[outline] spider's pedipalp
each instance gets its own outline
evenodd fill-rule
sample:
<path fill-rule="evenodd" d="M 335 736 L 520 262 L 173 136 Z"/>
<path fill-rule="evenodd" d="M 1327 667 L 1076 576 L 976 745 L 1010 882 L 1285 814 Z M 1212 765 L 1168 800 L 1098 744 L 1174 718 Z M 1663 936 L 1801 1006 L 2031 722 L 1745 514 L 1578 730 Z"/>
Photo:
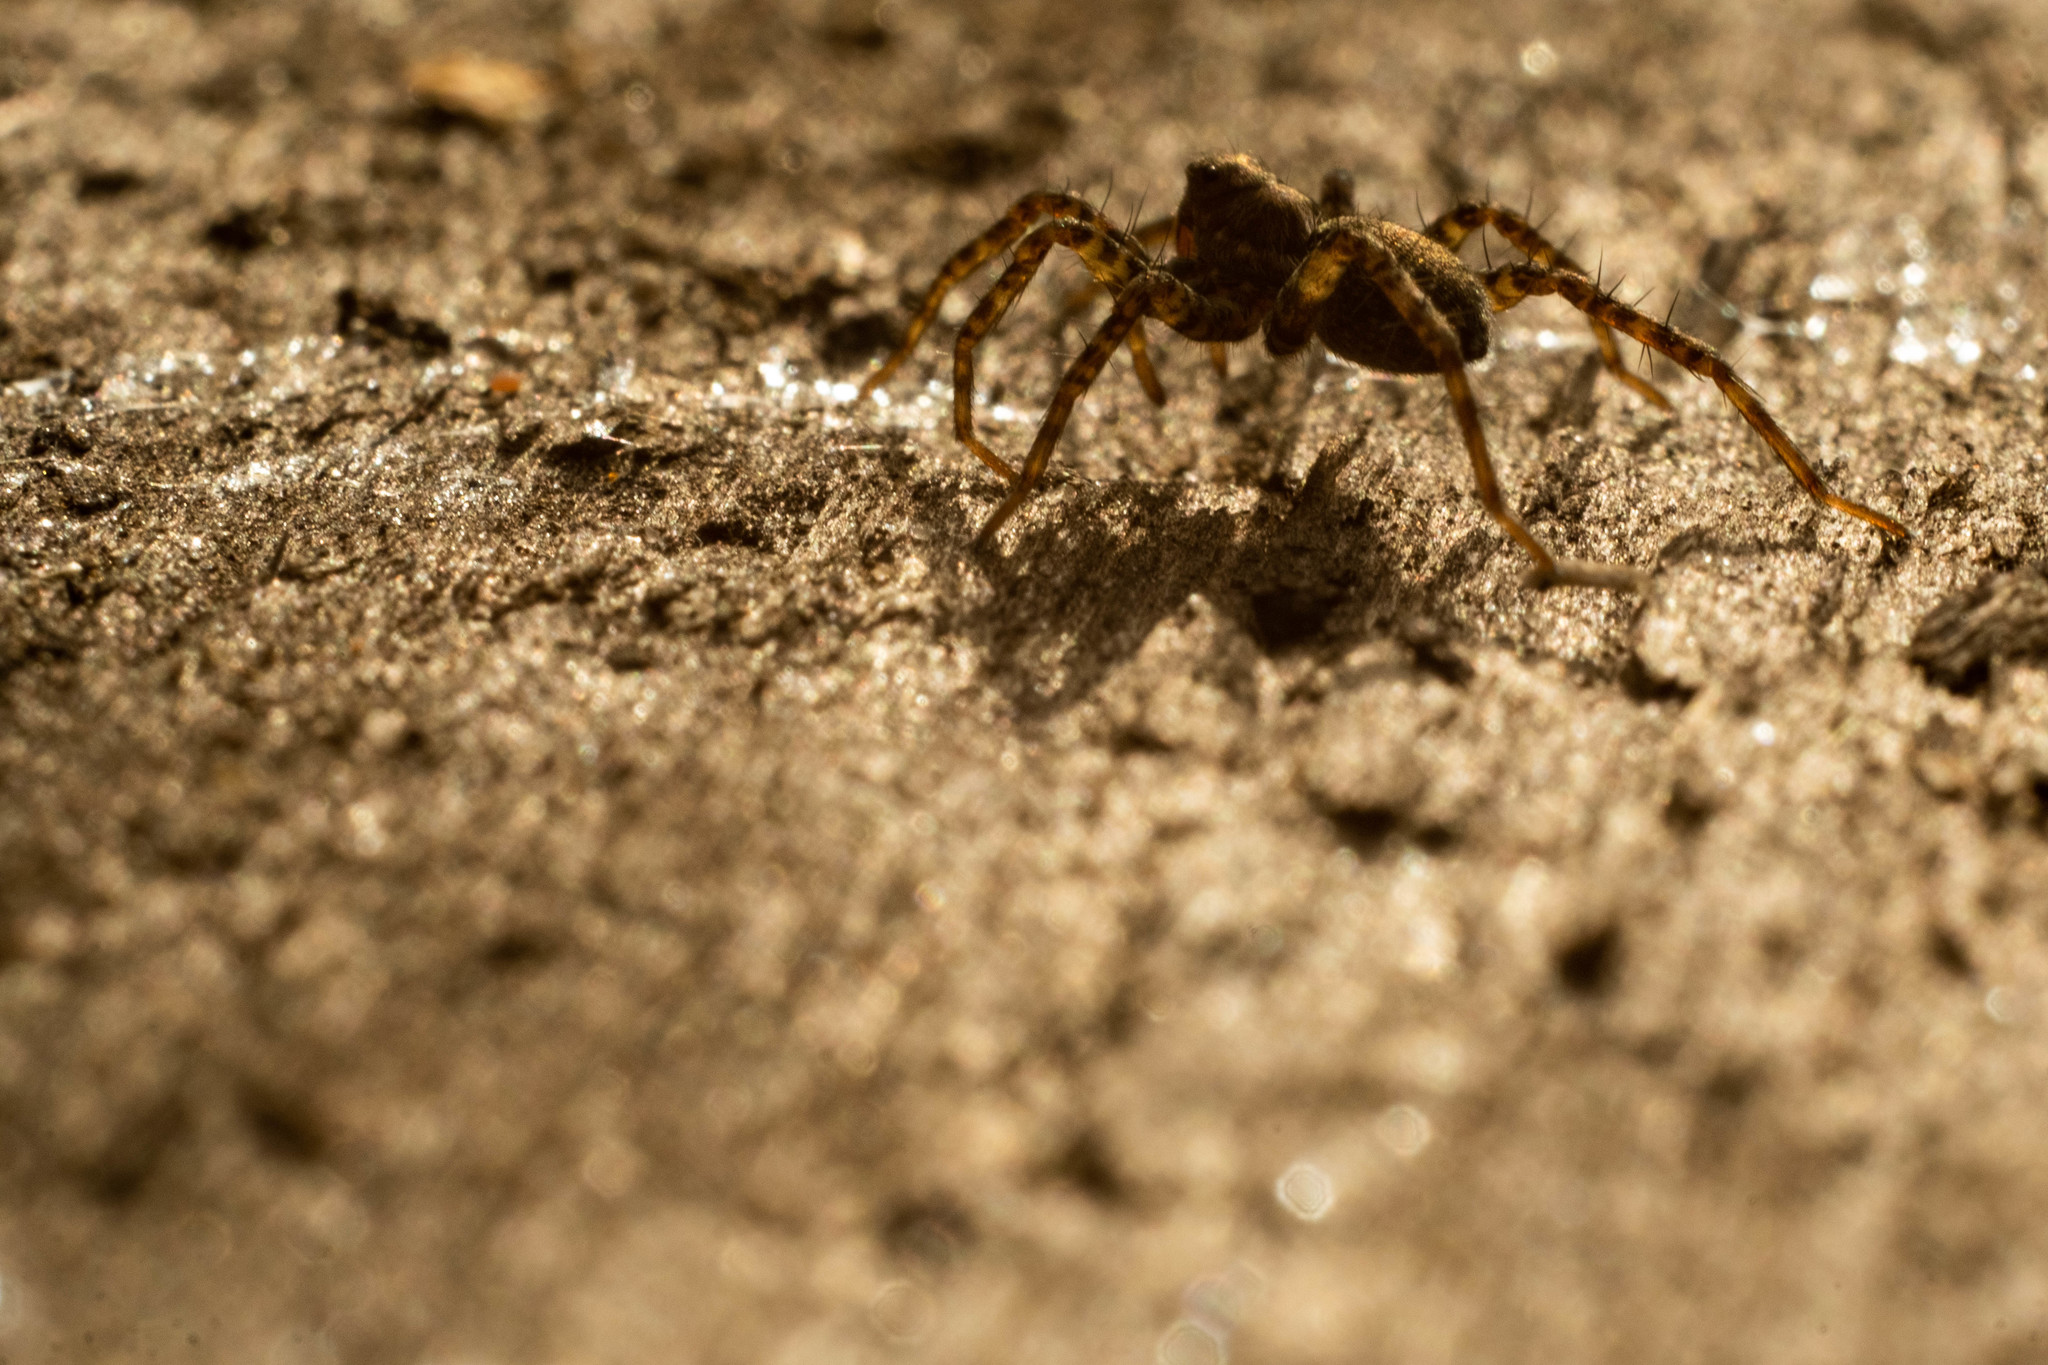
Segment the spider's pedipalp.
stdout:
<path fill-rule="evenodd" d="M 1142 321 L 1134 325 L 1127 339 L 1134 370 L 1149 400 L 1156 406 L 1166 403 L 1167 396 L 1150 358 Z"/>
<path fill-rule="evenodd" d="M 1529 263 L 1505 267 L 1484 277 L 1485 288 L 1498 309 L 1511 307 L 1528 297 L 1553 293 L 1607 327 L 1620 331 L 1714 385 L 1783 462 L 1804 490 L 1815 500 L 1839 512 L 1861 520 L 1896 539 L 1908 539 L 1905 528 L 1889 516 L 1834 494 L 1764 407 L 1761 398 L 1712 347 L 1625 304 L 1603 292 L 1581 273 Z"/>

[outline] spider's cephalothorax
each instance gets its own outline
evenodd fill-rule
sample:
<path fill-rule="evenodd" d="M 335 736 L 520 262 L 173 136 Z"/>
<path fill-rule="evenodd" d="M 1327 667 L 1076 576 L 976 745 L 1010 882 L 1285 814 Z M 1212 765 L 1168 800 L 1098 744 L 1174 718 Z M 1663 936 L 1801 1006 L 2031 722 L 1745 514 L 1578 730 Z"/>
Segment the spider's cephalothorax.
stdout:
<path fill-rule="evenodd" d="M 902 363 L 959 280 L 1012 245 L 1013 260 L 963 325 L 954 349 L 956 435 L 1009 485 L 1009 494 L 983 525 L 977 543 L 987 543 L 1041 479 L 1072 409 L 1119 347 L 1129 345 L 1139 379 L 1154 402 L 1165 401 L 1146 349 L 1142 320 L 1154 317 L 1188 338 L 1208 343 L 1220 370 L 1224 345 L 1260 334 L 1274 356 L 1292 355 L 1316 338 L 1337 355 L 1378 371 L 1443 374 L 1486 510 L 1533 559 L 1532 583 L 1629 588 L 1641 580 L 1632 570 L 1555 559 L 1508 508 L 1493 469 L 1465 366 L 1488 353 L 1492 315 L 1535 295 L 1555 294 L 1587 314 L 1607 370 L 1653 403 L 1669 408 L 1660 391 L 1622 365 L 1614 331 L 1620 331 L 1717 386 L 1817 501 L 1901 539 L 1907 534 L 1894 519 L 1831 493 L 1750 389 L 1708 345 L 1613 299 L 1521 215 L 1491 203 L 1461 204 L 1419 232 L 1357 212 L 1348 176 L 1333 172 L 1316 201 L 1283 184 L 1251 156 L 1202 157 L 1188 166 L 1185 194 L 1173 216 L 1125 232 L 1076 196 L 1048 191 L 1027 195 L 993 226 L 953 255 L 928 291 L 901 344 L 861 388 L 865 398 Z M 1054 246 L 1072 249 L 1115 300 L 1111 313 L 1066 371 L 1020 472 L 978 439 L 973 423 L 974 350 L 1028 285 Z M 1528 259 L 1475 275 L 1454 253 L 1466 236 L 1489 226 Z M 1161 265 L 1149 252 L 1171 238 L 1176 255 Z"/>

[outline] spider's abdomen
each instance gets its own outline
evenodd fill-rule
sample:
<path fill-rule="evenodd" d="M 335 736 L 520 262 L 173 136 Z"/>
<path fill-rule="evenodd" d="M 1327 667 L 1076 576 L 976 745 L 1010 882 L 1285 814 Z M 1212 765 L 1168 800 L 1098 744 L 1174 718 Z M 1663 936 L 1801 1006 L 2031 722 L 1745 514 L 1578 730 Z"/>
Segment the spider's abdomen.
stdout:
<path fill-rule="evenodd" d="M 1440 369 L 1433 355 L 1361 264 L 1349 267 L 1321 311 L 1316 333 L 1334 354 L 1370 369 L 1397 374 L 1435 373 Z M 1456 332 L 1463 359 L 1469 364 L 1486 356 L 1491 340 L 1491 306 L 1480 283 L 1451 250 L 1401 225 L 1380 221 L 1374 225 L 1381 240 Z"/>

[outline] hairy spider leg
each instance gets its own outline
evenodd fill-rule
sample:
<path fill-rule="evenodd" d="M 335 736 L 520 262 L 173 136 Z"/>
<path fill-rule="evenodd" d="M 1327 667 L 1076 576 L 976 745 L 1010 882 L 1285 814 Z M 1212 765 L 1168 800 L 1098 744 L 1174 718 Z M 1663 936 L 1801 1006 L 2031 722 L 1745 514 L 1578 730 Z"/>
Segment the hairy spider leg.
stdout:
<path fill-rule="evenodd" d="M 1305 347 L 1313 336 L 1323 306 L 1353 264 L 1363 269 L 1430 351 L 1442 373 L 1469 456 L 1482 506 L 1534 562 L 1529 581 L 1537 587 L 1565 584 L 1604 588 L 1640 589 L 1642 575 L 1628 568 L 1557 559 L 1541 544 L 1508 507 L 1491 460 L 1457 335 L 1443 315 L 1367 223 L 1351 222 L 1329 226 L 1280 291 L 1264 329 L 1267 348 L 1276 356 L 1287 356 Z"/>
<path fill-rule="evenodd" d="M 1351 197 L 1352 181 L 1347 172 L 1333 171 L 1325 180 L 1320 205 L 1325 216 L 1353 213 L 1356 209 Z M 1143 320 L 1130 333 L 1129 343 L 1135 368 L 1149 396 L 1155 404 L 1163 404 L 1166 394 L 1152 370 L 1146 351 Z M 1177 237 L 1177 216 L 1171 215 L 1138 225 L 1130 234 L 1148 248 L 1156 248 Z M 1063 318 L 1071 318 L 1092 303 L 1105 289 L 1100 281 L 1092 281 L 1068 296 L 1063 305 Z M 1206 349 L 1212 369 L 1219 379 L 1228 379 L 1230 366 L 1227 343 L 1210 343 Z"/>
<path fill-rule="evenodd" d="M 1708 345 L 1604 294 L 1583 274 L 1521 263 L 1488 273 L 1480 278 L 1497 311 L 1513 307 L 1529 296 L 1555 294 L 1593 318 L 1664 355 L 1693 374 L 1714 383 L 1789 470 L 1804 490 L 1819 503 L 1869 524 L 1889 536 L 1903 540 L 1910 538 L 1905 528 L 1891 517 L 1834 494 L 1764 407 L 1759 395 Z"/>
<path fill-rule="evenodd" d="M 1491 202 L 1466 202 L 1451 209 L 1429 225 L 1424 234 L 1455 251 L 1469 234 L 1488 226 L 1535 263 L 1585 276 L 1588 272 L 1564 251 L 1548 241 L 1524 214 Z M 1610 327 L 1597 318 L 1588 317 L 1606 369 L 1614 377 L 1657 406 L 1670 411 L 1672 405 L 1656 386 L 1626 366 Z"/>
<path fill-rule="evenodd" d="M 1153 317 L 1192 340 L 1219 343 L 1243 340 L 1257 331 L 1260 315 L 1229 301 L 1202 295 L 1168 269 L 1151 269 L 1121 292 L 1111 313 L 1067 370 L 1047 410 L 1020 473 L 1013 479 L 1008 495 L 983 524 L 974 545 L 984 548 L 1017 510 L 1043 476 L 1073 407 L 1092 385 L 1111 356 L 1145 317 Z"/>
<path fill-rule="evenodd" d="M 1089 225 L 1104 235 L 1124 243 L 1131 254 L 1143 256 L 1142 248 L 1084 198 L 1063 192 L 1039 191 L 1022 197 L 995 224 L 954 253 L 941 268 L 896 350 L 862 383 L 856 398 L 863 401 L 895 373 L 935 318 L 945 298 L 963 279 L 1024 236 L 1037 221 L 1049 217 L 1072 219 Z M 1142 364 L 1141 378 L 1152 371 L 1148 360 Z M 1149 394 L 1157 385 L 1156 376 L 1147 386 Z"/>
<path fill-rule="evenodd" d="M 1156 254 L 1158 249 L 1173 241 L 1176 234 L 1177 220 L 1174 214 L 1140 223 L 1123 234 L 1148 251 Z M 1105 292 L 1105 286 L 1100 280 L 1091 279 L 1088 283 L 1079 287 L 1061 302 L 1061 316 L 1063 321 L 1071 318 L 1081 312 Z"/>
<path fill-rule="evenodd" d="M 1164 405 L 1167 396 L 1150 358 L 1142 322 L 1130 332 L 1128 340 L 1134 370 L 1149 399 L 1156 405 Z M 1177 221 L 1175 215 L 1166 215 L 1129 228 L 1126 235 L 1154 254 L 1174 238 Z M 1091 278 L 1088 283 L 1068 295 L 1061 305 L 1061 322 L 1065 323 L 1083 311 L 1105 292 L 1105 285 L 1098 279 Z"/>
<path fill-rule="evenodd" d="M 1030 231 L 1017 246 L 1012 261 L 960 329 L 954 349 L 954 412 L 956 437 L 1005 480 L 1015 484 L 1017 473 L 976 436 L 973 417 L 974 351 L 1028 287 L 1048 255 L 1057 246 L 1066 246 L 1080 257 L 1097 280 L 1120 291 L 1152 270 L 1149 256 L 1122 232 L 1070 218 L 1057 218 Z M 1147 360 L 1140 375 L 1150 393 L 1158 384 Z M 1135 326 L 1126 328 L 1119 341 L 1136 337 Z M 1144 356 L 1143 343 L 1138 342 L 1135 354 Z"/>

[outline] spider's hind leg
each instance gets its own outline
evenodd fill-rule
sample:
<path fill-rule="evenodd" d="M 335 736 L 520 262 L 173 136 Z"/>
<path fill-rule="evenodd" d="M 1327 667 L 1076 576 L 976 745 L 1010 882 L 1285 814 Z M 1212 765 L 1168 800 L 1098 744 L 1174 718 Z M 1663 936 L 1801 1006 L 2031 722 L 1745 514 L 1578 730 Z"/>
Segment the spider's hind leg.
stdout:
<path fill-rule="evenodd" d="M 1495 203 L 1474 201 L 1455 206 L 1429 225 L 1424 234 L 1454 251 L 1472 233 L 1489 226 L 1511 245 L 1538 265 L 1586 275 L 1584 268 L 1548 240 L 1524 214 Z M 1626 366 L 1610 326 L 1597 317 L 1588 318 L 1606 370 L 1615 378 L 1657 406 L 1668 410 L 1673 406 L 1655 385 Z"/>
<path fill-rule="evenodd" d="M 1531 296 L 1554 293 L 1600 324 L 1621 332 L 1670 359 L 1697 376 L 1713 383 L 1790 470 L 1791 474 L 1813 499 L 1843 514 L 1856 518 L 1897 539 L 1909 539 L 1906 529 L 1893 518 L 1833 493 L 1766 409 L 1757 393 L 1709 345 L 1610 297 L 1580 273 L 1530 263 L 1504 267 L 1480 277 L 1496 310 L 1506 309 Z"/>
<path fill-rule="evenodd" d="M 1535 587 L 1567 585 L 1640 591 L 1643 575 L 1627 567 L 1564 560 L 1553 555 L 1509 508 L 1491 458 L 1457 332 L 1402 262 L 1370 226 L 1361 224 L 1331 227 L 1282 288 L 1264 329 L 1268 348 L 1277 357 L 1296 353 L 1314 337 L 1325 304 L 1350 269 L 1362 269 L 1428 350 L 1444 380 L 1471 463 L 1481 503 L 1492 518 L 1534 561 L 1528 580 Z"/>

